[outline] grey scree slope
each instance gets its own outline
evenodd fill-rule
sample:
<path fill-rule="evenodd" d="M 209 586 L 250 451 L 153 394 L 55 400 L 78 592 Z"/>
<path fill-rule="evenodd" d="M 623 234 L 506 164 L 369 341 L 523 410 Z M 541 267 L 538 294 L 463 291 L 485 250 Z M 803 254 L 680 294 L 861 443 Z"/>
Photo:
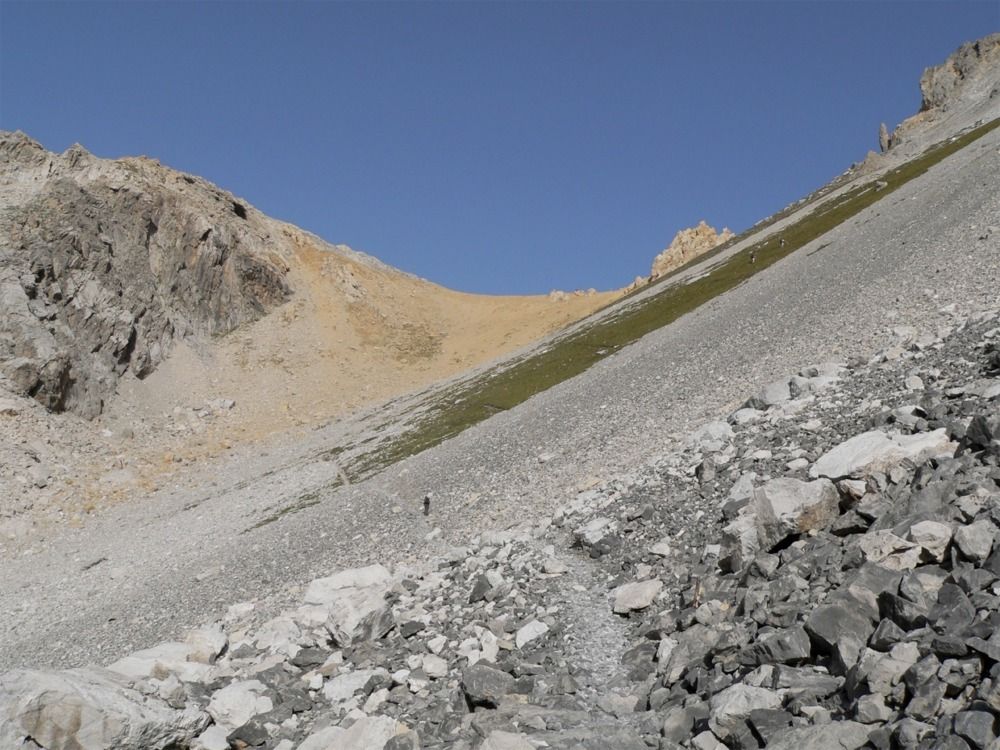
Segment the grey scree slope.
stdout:
<path fill-rule="evenodd" d="M 302 461 L 322 448 L 322 435 L 264 456 L 244 453 L 209 468 L 202 488 L 165 490 L 99 517 L 82 529 L 64 531 L 32 554 L 1 561 L 0 592 L 0 671 L 20 666 L 67 666 L 107 661 L 220 615 L 228 604 L 251 598 L 266 599 L 271 612 L 297 595 L 296 585 L 344 566 L 380 561 L 386 564 L 431 555 L 484 529 L 551 514 L 585 478 L 622 472 L 665 451 L 675 436 L 724 413 L 766 382 L 813 362 L 872 352 L 891 325 L 934 326 L 941 306 L 954 302 L 965 308 L 996 302 L 1000 285 L 1000 233 L 978 239 L 1000 216 L 1000 131 L 994 131 L 831 232 L 743 285 L 560 385 L 362 483 L 337 490 L 320 490 L 317 504 L 244 534 L 263 507 L 287 505 L 337 476 L 335 467 L 323 460 Z M 419 501 L 427 490 L 435 493 L 433 513 L 425 520 Z M 436 524 L 445 532 L 430 544 L 422 538 Z M 542 452 L 555 456 L 542 464 Z"/>

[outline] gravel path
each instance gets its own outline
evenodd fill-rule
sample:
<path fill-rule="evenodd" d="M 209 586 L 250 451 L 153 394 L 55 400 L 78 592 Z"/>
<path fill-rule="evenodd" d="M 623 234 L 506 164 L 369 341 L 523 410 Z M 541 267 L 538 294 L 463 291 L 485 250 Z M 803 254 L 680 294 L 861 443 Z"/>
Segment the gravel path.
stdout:
<path fill-rule="evenodd" d="M 940 308 L 954 302 L 964 309 L 996 301 L 1000 277 L 1000 131 L 994 131 L 836 229 L 731 292 L 597 364 L 593 369 L 365 482 L 330 490 L 338 474 L 333 462 L 302 458 L 317 454 L 331 433 L 319 431 L 302 443 L 240 454 L 202 470 L 200 486 L 170 488 L 47 540 L 46 545 L 0 561 L 0 668 L 103 662 L 221 614 L 230 603 L 251 598 L 266 599 L 275 609 L 296 596 L 299 584 L 348 564 L 421 558 L 484 529 L 551 513 L 591 477 L 609 477 L 661 454 L 674 437 L 724 412 L 761 385 L 811 362 L 873 352 L 893 325 L 937 326 Z M 302 509 L 256 529 L 250 528 L 262 514 L 297 503 Z M 423 517 L 418 502 L 426 491 L 435 492 L 431 516 Z M 443 535 L 428 543 L 423 536 L 436 525 Z M 540 463 L 542 452 L 555 457 Z"/>

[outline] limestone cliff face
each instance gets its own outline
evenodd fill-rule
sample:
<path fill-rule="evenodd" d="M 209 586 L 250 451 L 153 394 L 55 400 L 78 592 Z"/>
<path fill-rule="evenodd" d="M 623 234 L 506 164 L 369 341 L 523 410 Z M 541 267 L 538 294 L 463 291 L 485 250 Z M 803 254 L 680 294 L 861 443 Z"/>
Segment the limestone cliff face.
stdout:
<path fill-rule="evenodd" d="M 57 156 L 21 133 L 0 133 L 0 371 L 18 390 L 54 410 L 68 410 L 94 417 L 126 369 L 143 378 L 160 363 L 175 338 L 195 333 L 218 335 L 257 318 L 291 293 L 285 279 L 287 267 L 271 222 L 242 201 L 198 178 L 180 174 L 147 159 L 102 160 L 77 145 Z"/>
<path fill-rule="evenodd" d="M 979 98 L 983 96 L 994 97 L 1000 95 L 1000 32 L 963 45 L 941 65 L 927 68 L 920 80 L 922 99 L 921 111 L 936 109 L 947 110 L 958 102 L 972 97 Z"/>
<path fill-rule="evenodd" d="M 697 226 L 679 231 L 666 249 L 654 258 L 651 270 L 651 281 L 664 275 L 721 244 L 734 236 L 728 228 L 723 228 L 722 233 L 718 233 L 702 219 Z"/>

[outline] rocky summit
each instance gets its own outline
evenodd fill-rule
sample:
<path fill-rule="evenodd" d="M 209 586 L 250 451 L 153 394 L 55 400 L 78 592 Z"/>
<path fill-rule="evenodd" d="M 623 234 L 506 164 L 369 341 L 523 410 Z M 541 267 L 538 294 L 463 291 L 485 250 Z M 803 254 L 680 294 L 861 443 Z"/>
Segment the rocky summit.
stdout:
<path fill-rule="evenodd" d="M 654 280 L 669 273 L 733 238 L 735 235 L 727 227 L 718 233 L 702 219 L 697 226 L 679 231 L 671 242 L 669 246 L 654 258 L 651 268 L 650 280 Z"/>
<path fill-rule="evenodd" d="M 974 97 L 1000 79 L 990 36 L 948 61 L 962 80 L 884 153 L 875 179 L 853 172 L 702 261 L 614 306 L 601 320 L 603 362 L 507 409 L 434 446 L 407 456 L 393 439 L 413 434 L 389 407 L 370 412 L 381 428 L 358 439 L 398 450 L 387 469 L 346 477 L 341 423 L 208 466 L 195 486 L 174 485 L 24 544 L 3 552 L 0 699 L 0 750 L 646 750 L 1000 750 L 1000 229 L 996 227 L 1000 101 Z M 156 263 L 130 286 L 114 286 L 113 257 L 76 233 L 39 234 L 31 216 L 60 211 L 78 181 L 100 173 L 109 202 L 126 189 L 76 149 L 56 159 L 22 136 L 10 136 L 6 187 L 33 211 L 3 213 L 6 231 L 22 239 L 8 284 L 10 308 L 31 314 L 0 323 L 38 345 L 4 352 L 9 378 L 31 394 L 0 399 L 0 427 L 16 426 L 31 398 L 78 410 L 153 357 L 178 330 L 259 324 L 303 280 L 293 261 L 257 248 L 253 210 L 204 185 L 178 180 L 216 204 L 207 223 L 179 228 L 155 207 L 117 228 L 89 208 L 91 235 L 131 247 L 147 216 L 179 243 L 219 232 L 227 250 L 191 245 L 172 273 L 178 295 L 158 299 Z M 704 277 L 728 290 L 626 345 L 614 344 L 615 323 L 653 315 L 651 304 L 677 288 L 691 297 Z M 231 313 L 178 294 L 187 281 L 248 302 Z M 417 394 L 433 416 L 467 402 L 432 390 Z M 332 272 L 355 303 L 377 287 L 351 283 L 353 264 Z M 925 162 L 905 162 L 907 152 L 944 127 L 948 139 L 926 143 Z M 80 170 L 61 188 L 40 179 L 49 170 Z M 519 372 L 511 362 L 485 373 L 488 381 Z M 840 224 L 823 222 L 853 206 L 857 210 Z M 539 345 L 544 356 L 560 349 L 557 337 Z M 238 407 L 220 402 L 212 420 Z"/>

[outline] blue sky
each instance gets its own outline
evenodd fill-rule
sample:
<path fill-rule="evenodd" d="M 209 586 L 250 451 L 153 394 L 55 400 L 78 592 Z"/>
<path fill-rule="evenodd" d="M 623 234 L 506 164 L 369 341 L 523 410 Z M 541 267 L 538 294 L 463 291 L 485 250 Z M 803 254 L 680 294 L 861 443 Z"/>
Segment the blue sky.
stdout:
<path fill-rule="evenodd" d="M 618 287 L 642 273 L 677 230 L 703 220 L 739 231 L 824 183 L 875 147 L 879 121 L 893 126 L 920 107 L 918 79 L 924 67 L 939 63 L 961 43 L 1000 30 L 1000 2 L 990 2 L 327 3 L 201 2 L 61 3 L 1 1 L 0 6 L 0 129 L 21 129 L 56 152 L 78 141 L 100 157 L 146 154 L 178 169 L 204 176 L 270 214 L 452 288 L 491 293 L 537 293 L 555 288 Z"/>

